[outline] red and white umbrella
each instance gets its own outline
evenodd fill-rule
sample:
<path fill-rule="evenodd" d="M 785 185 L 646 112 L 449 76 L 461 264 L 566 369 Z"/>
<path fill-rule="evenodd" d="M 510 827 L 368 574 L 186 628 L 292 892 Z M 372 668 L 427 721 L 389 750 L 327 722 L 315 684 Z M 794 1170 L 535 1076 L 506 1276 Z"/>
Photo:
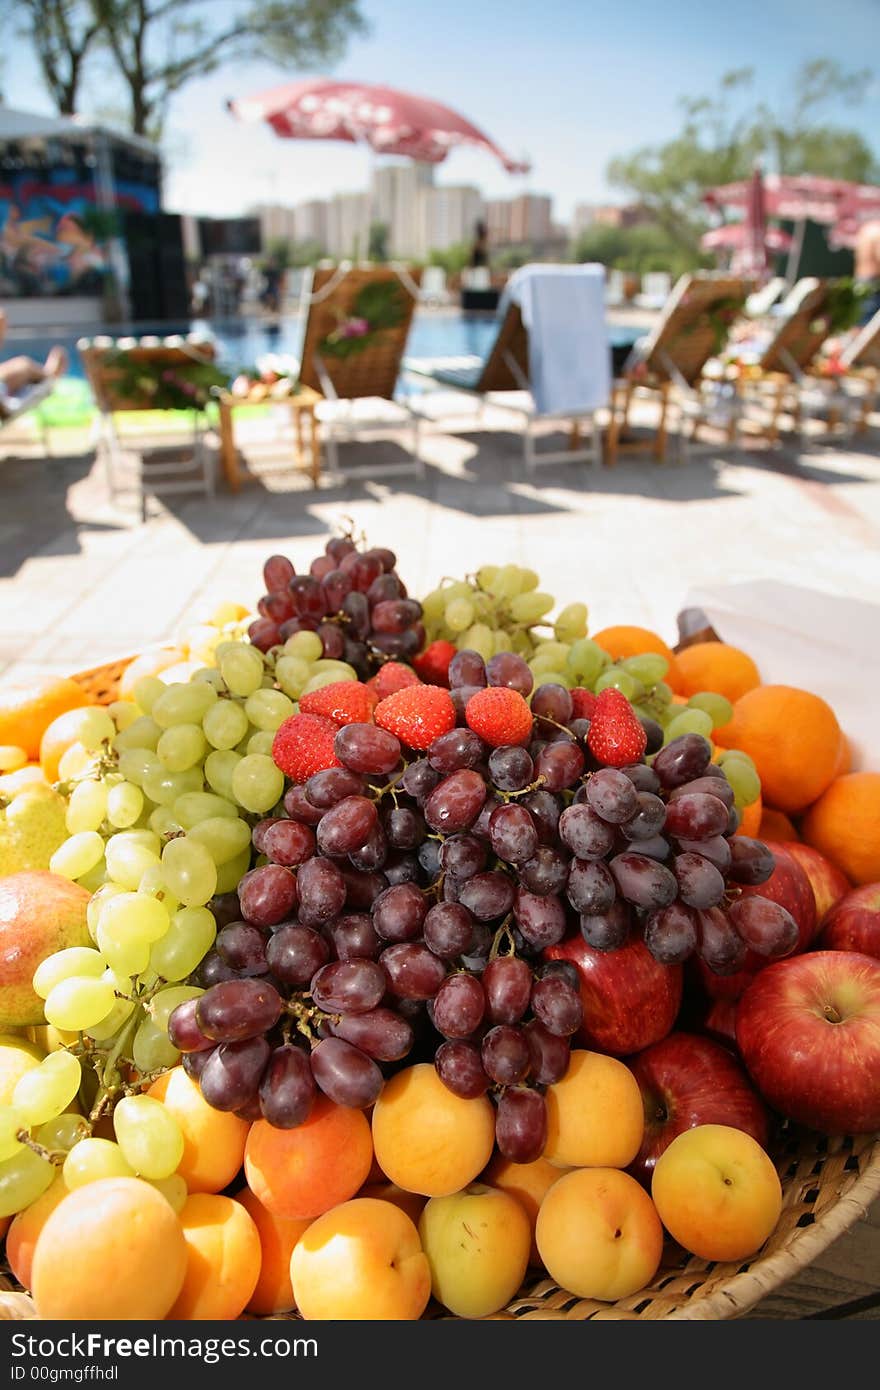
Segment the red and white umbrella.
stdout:
<path fill-rule="evenodd" d="M 797 175 L 766 174 L 762 177 L 764 208 L 765 215 L 796 222 L 810 220 L 834 227 L 841 221 L 854 225 L 866 218 L 880 214 L 880 187 L 807 174 Z M 752 178 L 708 189 L 703 196 L 704 203 L 716 209 L 747 208 L 753 195 Z"/>
<path fill-rule="evenodd" d="M 721 225 L 706 232 L 700 239 L 701 249 L 709 251 L 722 250 L 730 250 L 737 251 L 749 247 L 751 239 L 750 230 L 745 222 L 734 222 Z M 768 226 L 763 233 L 763 244 L 767 251 L 775 254 L 786 253 L 792 245 L 792 237 L 782 229 Z"/>
<path fill-rule="evenodd" d="M 480 147 L 497 157 L 509 173 L 527 173 L 530 165 L 510 157 L 475 125 L 453 110 L 433 100 L 373 84 L 316 78 L 276 87 L 251 97 L 235 99 L 226 104 L 231 113 L 245 122 L 266 121 L 281 138 L 335 140 L 366 143 L 378 154 L 399 155 L 434 164 L 442 162 L 453 149 L 463 146 Z"/>

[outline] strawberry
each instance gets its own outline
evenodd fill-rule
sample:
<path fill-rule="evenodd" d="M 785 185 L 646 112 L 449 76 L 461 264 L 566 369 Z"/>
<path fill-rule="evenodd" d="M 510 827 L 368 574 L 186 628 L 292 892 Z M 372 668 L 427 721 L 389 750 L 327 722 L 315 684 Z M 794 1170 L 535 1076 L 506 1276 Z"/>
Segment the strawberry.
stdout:
<path fill-rule="evenodd" d="M 375 711 L 375 723 L 415 750 L 426 750 L 437 737 L 452 730 L 456 724 L 456 711 L 448 691 L 436 686 L 419 684 L 396 692 L 380 702 Z"/>
<path fill-rule="evenodd" d="M 315 772 L 342 765 L 334 753 L 334 740 L 339 727 L 334 721 L 319 714 L 299 713 L 285 720 L 278 729 L 273 740 L 272 754 L 275 765 L 296 783 L 304 783 Z"/>
<path fill-rule="evenodd" d="M 465 711 L 466 722 L 484 741 L 494 747 L 526 744 L 531 737 L 533 725 L 532 713 L 526 701 L 520 693 L 508 687 L 499 686 L 485 688 L 474 694 L 468 702 Z"/>
<path fill-rule="evenodd" d="M 374 706 L 377 702 L 376 694 L 358 681 L 348 680 L 331 683 L 302 696 L 299 702 L 299 712 L 324 716 L 332 720 L 339 726 L 355 723 L 372 723 Z"/>
<path fill-rule="evenodd" d="M 414 658 L 413 665 L 420 678 L 428 683 L 448 688 L 449 684 L 448 670 L 452 658 L 456 655 L 457 649 L 453 643 L 439 638 L 432 643 L 419 655 Z"/>
<path fill-rule="evenodd" d="M 373 691 L 380 702 L 389 696 L 402 689 L 421 684 L 420 678 L 410 667 L 398 662 L 391 661 L 384 664 L 377 673 L 367 683 L 367 688 Z"/>
<path fill-rule="evenodd" d="M 579 719 L 592 719 L 596 707 L 597 697 L 590 691 L 579 687 L 571 689 L 570 693 L 572 701 L 572 717 Z"/>
<path fill-rule="evenodd" d="M 590 750 L 598 761 L 608 766 L 623 767 L 640 760 L 647 745 L 647 735 L 632 707 L 624 695 L 615 688 L 609 687 L 600 692 L 596 699 L 587 741 Z"/>

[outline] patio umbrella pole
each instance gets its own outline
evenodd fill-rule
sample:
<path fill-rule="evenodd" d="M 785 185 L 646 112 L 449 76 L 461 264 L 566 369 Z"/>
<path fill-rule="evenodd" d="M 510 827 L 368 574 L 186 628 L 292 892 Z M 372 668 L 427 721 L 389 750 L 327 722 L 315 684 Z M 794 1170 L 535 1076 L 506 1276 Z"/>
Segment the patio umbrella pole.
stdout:
<path fill-rule="evenodd" d="M 795 281 L 804 243 L 806 223 L 806 217 L 801 217 L 796 221 L 794 236 L 789 251 L 786 268 L 785 278 L 787 287 L 791 289 Z"/>

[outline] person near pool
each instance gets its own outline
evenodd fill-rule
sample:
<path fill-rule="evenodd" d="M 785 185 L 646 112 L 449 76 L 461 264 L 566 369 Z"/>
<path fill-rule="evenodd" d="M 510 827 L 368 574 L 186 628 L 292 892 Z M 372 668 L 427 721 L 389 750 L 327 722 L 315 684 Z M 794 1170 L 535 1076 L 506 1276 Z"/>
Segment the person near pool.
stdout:
<path fill-rule="evenodd" d="M 859 230 L 855 248 L 855 281 L 866 288 L 866 296 L 861 307 L 861 324 L 867 323 L 880 308 L 880 220 L 877 219 L 863 223 Z"/>
<path fill-rule="evenodd" d="M 68 353 L 62 346 L 54 345 L 49 351 L 43 363 L 39 363 L 32 358 L 22 355 L 0 361 L 0 420 L 12 412 L 20 396 L 29 387 L 64 374 L 68 364 Z M 4 340 L 7 326 L 5 312 L 0 308 L 0 345 Z"/>

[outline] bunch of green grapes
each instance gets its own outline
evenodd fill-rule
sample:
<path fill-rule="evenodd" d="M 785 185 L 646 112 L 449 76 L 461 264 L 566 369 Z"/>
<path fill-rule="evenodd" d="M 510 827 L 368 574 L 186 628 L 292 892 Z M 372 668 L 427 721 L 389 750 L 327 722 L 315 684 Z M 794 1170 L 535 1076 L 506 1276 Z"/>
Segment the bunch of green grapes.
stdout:
<path fill-rule="evenodd" d="M 551 629 L 558 641 L 568 643 L 586 635 L 587 627 L 587 607 L 579 602 L 566 607 L 552 625 L 546 618 L 556 604 L 551 595 L 539 591 L 539 576 L 532 570 L 514 565 L 483 566 L 475 575 L 462 580 L 445 580 L 421 602 L 428 643 L 440 639 L 454 643 L 459 650 L 470 649 L 477 651 L 486 661 L 500 651 L 513 651 L 529 659 L 540 642 L 539 628 Z"/>

